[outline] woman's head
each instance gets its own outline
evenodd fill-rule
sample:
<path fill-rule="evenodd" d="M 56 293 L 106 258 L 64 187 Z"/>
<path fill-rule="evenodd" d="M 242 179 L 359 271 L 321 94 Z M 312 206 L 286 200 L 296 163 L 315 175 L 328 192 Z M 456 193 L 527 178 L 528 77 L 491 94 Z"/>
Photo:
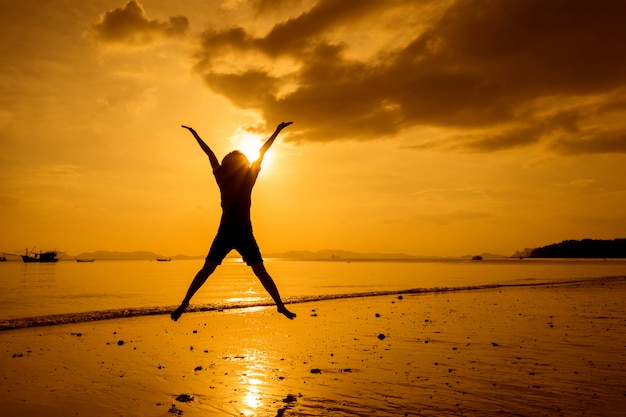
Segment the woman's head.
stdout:
<path fill-rule="evenodd" d="M 236 150 L 231 152 L 224 157 L 222 161 L 222 167 L 229 169 L 235 169 L 241 167 L 249 167 L 250 163 L 246 156 L 240 151 Z"/>

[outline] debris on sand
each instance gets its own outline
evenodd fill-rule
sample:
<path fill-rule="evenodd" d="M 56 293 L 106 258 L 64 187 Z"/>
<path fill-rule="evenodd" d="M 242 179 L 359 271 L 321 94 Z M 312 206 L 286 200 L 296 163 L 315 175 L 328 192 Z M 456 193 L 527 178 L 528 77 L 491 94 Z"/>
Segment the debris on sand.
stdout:
<path fill-rule="evenodd" d="M 296 396 L 292 394 L 288 394 L 287 397 L 282 400 L 285 403 L 292 403 L 297 401 L 297 397 Z"/>
<path fill-rule="evenodd" d="M 179 402 L 192 402 L 194 399 L 195 398 L 187 394 L 181 394 L 177 396 L 175 400 Z"/>
<path fill-rule="evenodd" d="M 168 413 L 175 415 L 180 416 L 183 414 L 183 411 L 177 408 L 175 404 L 172 404 L 170 408 L 168 409 Z"/>

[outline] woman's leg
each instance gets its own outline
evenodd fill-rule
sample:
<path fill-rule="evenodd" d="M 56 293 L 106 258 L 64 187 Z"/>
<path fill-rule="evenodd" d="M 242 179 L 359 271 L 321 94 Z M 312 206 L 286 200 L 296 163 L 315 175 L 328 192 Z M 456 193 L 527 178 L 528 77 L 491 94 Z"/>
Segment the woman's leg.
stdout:
<path fill-rule="evenodd" d="M 202 286 L 206 281 L 210 275 L 214 272 L 218 264 L 214 261 L 210 260 L 206 260 L 201 270 L 199 270 L 191 283 L 186 295 L 181 304 L 175 311 L 171 313 L 171 319 L 175 321 L 178 320 L 188 306 L 190 301 L 193 296 Z"/>
<path fill-rule="evenodd" d="M 262 262 L 251 266 L 252 270 L 259 279 L 263 286 L 273 299 L 277 306 L 278 312 L 286 316 L 287 318 L 292 319 L 296 317 L 296 314 L 289 311 L 285 306 L 279 294 L 279 292 L 273 280 L 267 271 Z"/>

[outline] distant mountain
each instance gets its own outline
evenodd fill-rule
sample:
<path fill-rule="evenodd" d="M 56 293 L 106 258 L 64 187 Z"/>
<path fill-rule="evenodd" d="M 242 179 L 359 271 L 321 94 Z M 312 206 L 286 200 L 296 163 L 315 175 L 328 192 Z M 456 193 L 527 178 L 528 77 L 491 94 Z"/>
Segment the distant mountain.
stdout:
<path fill-rule="evenodd" d="M 270 258 L 301 259 L 373 259 L 417 259 L 422 258 L 402 253 L 363 253 L 344 250 L 327 250 L 309 251 L 304 250 L 300 251 L 291 251 L 279 253 L 267 254 L 263 257 Z"/>
<path fill-rule="evenodd" d="M 526 248 L 521 251 L 517 251 L 510 257 L 518 258 L 523 257 L 521 258 L 530 257 L 531 252 L 536 248 Z"/>
<path fill-rule="evenodd" d="M 450 258 L 448 257 L 426 256 L 416 256 L 403 253 L 358 252 L 345 250 L 333 249 L 326 249 L 316 251 L 298 250 L 276 253 L 263 253 L 265 259 L 274 258 L 290 259 L 313 260 L 364 260 L 368 259 L 377 260 L 400 260 L 423 259 Z M 203 259 L 206 255 L 199 255 L 191 256 L 180 254 L 175 256 L 167 257 L 148 251 L 119 252 L 111 251 L 96 251 L 94 252 L 86 252 L 75 256 L 75 258 L 82 259 L 111 260 L 154 260 L 158 258 L 170 258 L 174 260 L 186 260 Z M 504 258 L 507 256 L 489 253 L 479 254 L 484 258 Z M 238 253 L 234 251 L 227 256 L 235 258 L 240 257 Z M 458 258 L 470 258 L 475 255 L 466 255 Z"/>
<path fill-rule="evenodd" d="M 527 248 L 517 251 L 509 257 L 556 258 L 626 258 L 626 239 L 600 240 L 585 239 L 580 241 L 570 240 L 537 248 Z M 265 258 L 301 259 L 306 260 L 363 260 L 367 259 L 390 260 L 433 259 L 454 257 L 418 256 L 401 253 L 359 252 L 336 249 L 325 249 L 316 251 L 300 250 L 295 250 L 277 253 L 263 253 Z M 205 255 L 196 255 L 192 256 L 181 254 L 174 256 L 165 256 L 149 251 L 131 251 L 127 252 L 101 250 L 103 251 L 86 252 L 73 256 L 59 251 L 58 256 L 60 260 L 86 259 L 105 260 L 153 260 L 167 258 L 175 260 L 188 260 L 203 259 Z M 486 259 L 505 258 L 510 256 L 483 252 L 478 254 Z M 458 256 L 462 259 L 470 259 L 477 254 Z M 7 260 L 21 260 L 18 256 L 7 256 Z M 237 253 L 233 251 L 228 257 L 240 257 Z"/>
<path fill-rule="evenodd" d="M 560 243 L 553 244 L 537 248 L 526 248 L 510 256 L 514 258 L 522 257 L 541 258 L 626 258 L 626 238 L 608 240 L 595 240 L 591 239 L 575 240 L 565 240 Z M 313 260 L 402 260 L 450 258 L 455 257 L 417 256 L 401 253 L 359 252 L 336 249 L 325 249 L 316 251 L 300 250 L 295 250 L 277 253 L 263 253 L 265 258 L 275 258 Z M 131 251 L 127 252 L 102 250 L 100 251 L 86 252 L 73 256 L 63 252 L 58 252 L 59 260 L 68 261 L 76 259 L 115 260 L 152 260 L 170 258 L 174 260 L 192 260 L 203 259 L 205 255 L 190 255 L 179 254 L 175 256 L 165 256 L 149 251 Z M 509 256 L 490 253 L 475 254 L 461 256 L 457 258 L 470 259 L 477 255 L 485 259 L 509 258 Z M 21 261 L 20 255 L 5 253 L 7 261 Z M 228 257 L 240 257 L 234 250 Z"/>
<path fill-rule="evenodd" d="M 57 258 L 61 261 L 75 260 L 73 259 L 75 258 L 65 252 L 57 252 Z"/>
<path fill-rule="evenodd" d="M 487 259 L 491 259 L 508 258 L 507 256 L 498 254 L 488 253 L 487 252 L 479 254 L 482 258 Z M 461 258 L 468 258 L 470 259 L 477 255 L 463 255 L 465 256 L 461 256 Z"/>
<path fill-rule="evenodd" d="M 110 251 L 96 251 L 94 252 L 87 252 L 76 255 L 75 258 L 80 259 L 110 260 L 155 260 L 159 258 L 167 258 L 163 256 L 153 252 L 145 251 L 134 251 L 130 252 Z"/>
<path fill-rule="evenodd" d="M 191 256 L 182 254 L 179 254 L 172 257 L 173 260 L 189 260 L 204 259 L 206 255 L 195 255 Z"/>
<path fill-rule="evenodd" d="M 582 240 L 566 240 L 559 243 L 533 249 L 529 256 L 533 258 L 626 258 L 626 239 L 603 240 L 584 239 Z"/>

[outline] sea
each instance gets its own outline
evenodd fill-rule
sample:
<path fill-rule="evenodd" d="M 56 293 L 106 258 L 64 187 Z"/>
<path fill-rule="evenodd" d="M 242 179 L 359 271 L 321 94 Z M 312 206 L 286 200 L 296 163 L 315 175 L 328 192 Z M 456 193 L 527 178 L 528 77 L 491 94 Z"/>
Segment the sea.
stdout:
<path fill-rule="evenodd" d="M 180 303 L 194 275 L 202 265 L 203 260 L 175 260 L 164 262 L 142 260 L 108 261 L 90 262 L 62 261 L 50 264 L 42 263 L 0 262 L 0 330 L 5 330 L 149 315 L 168 314 Z M 612 277 L 626 277 L 626 259 L 532 259 L 502 258 L 477 261 L 455 258 L 439 259 L 387 260 L 364 259 L 302 260 L 266 259 L 265 264 L 277 285 L 284 301 L 293 304 L 304 303 L 316 300 L 427 292 L 468 291 L 504 286 L 547 285 Z M 271 299 L 248 267 L 238 259 L 227 258 L 194 297 L 189 310 L 196 311 L 254 307 L 272 305 Z"/>

